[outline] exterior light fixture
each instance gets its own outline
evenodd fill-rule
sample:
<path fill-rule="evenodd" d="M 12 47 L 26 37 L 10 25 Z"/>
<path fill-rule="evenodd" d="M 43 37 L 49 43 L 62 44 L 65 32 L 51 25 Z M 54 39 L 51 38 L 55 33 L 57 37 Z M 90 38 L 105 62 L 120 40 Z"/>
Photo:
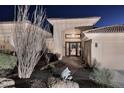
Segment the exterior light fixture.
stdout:
<path fill-rule="evenodd" d="M 95 43 L 95 47 L 97 48 L 98 47 L 98 43 Z"/>
<path fill-rule="evenodd" d="M 75 34 L 72 34 L 72 37 L 75 37 Z"/>

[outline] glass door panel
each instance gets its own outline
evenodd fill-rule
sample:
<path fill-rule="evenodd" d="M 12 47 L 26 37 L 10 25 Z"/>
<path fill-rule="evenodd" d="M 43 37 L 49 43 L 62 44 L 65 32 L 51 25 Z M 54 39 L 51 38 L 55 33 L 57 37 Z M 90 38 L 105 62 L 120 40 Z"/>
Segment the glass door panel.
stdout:
<path fill-rule="evenodd" d="M 66 55 L 69 56 L 69 43 L 66 43 Z"/>
<path fill-rule="evenodd" d="M 68 56 L 80 56 L 81 54 L 81 43 L 79 42 L 66 42 L 65 45 L 66 43 L 65 48 L 65 55 Z"/>
<path fill-rule="evenodd" d="M 81 43 L 77 43 L 77 56 L 80 56 L 81 54 Z"/>
<path fill-rule="evenodd" d="M 75 56 L 76 54 L 76 47 L 77 47 L 76 43 L 70 43 L 70 55 Z"/>

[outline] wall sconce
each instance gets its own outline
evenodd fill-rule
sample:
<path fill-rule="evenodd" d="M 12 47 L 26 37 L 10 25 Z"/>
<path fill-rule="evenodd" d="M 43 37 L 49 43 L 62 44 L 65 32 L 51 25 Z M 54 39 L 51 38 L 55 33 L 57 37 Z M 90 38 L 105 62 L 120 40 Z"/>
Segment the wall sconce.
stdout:
<path fill-rule="evenodd" d="M 95 43 L 95 47 L 97 48 L 98 47 L 98 43 Z"/>

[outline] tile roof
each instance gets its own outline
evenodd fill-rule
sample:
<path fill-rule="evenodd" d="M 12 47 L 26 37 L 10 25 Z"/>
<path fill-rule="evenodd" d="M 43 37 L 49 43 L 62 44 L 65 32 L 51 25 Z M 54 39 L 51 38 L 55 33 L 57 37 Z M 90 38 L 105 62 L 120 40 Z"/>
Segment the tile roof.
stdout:
<path fill-rule="evenodd" d="M 113 32 L 118 33 L 120 32 L 120 33 L 124 32 L 124 25 L 111 25 L 113 26 L 109 26 L 97 28 L 95 29 L 87 30 L 86 33 L 115 33 Z"/>

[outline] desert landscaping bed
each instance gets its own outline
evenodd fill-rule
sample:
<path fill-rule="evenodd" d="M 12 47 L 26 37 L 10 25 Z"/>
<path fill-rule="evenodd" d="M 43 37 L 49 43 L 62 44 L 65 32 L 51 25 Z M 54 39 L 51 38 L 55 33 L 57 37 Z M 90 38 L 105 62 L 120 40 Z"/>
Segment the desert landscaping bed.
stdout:
<path fill-rule="evenodd" d="M 72 83 L 76 84 L 76 83 L 78 84 L 80 88 L 96 88 L 107 87 L 107 86 L 100 84 L 97 83 L 93 81 L 88 78 L 90 72 L 88 70 L 84 70 L 82 69 L 76 70 L 72 68 L 71 67 L 72 72 L 74 71 L 73 75 L 73 79 L 70 81 L 66 80 L 68 81 L 63 82 L 61 78 L 60 77 L 60 73 L 63 72 L 61 71 L 67 67 L 67 65 L 66 64 L 60 61 L 61 62 L 57 62 L 57 64 L 53 65 L 52 66 L 47 68 L 48 69 L 41 70 L 40 68 L 41 64 L 38 64 L 35 68 L 30 78 L 28 79 L 22 79 L 18 78 L 17 69 L 15 66 L 16 66 L 16 61 L 15 57 L 7 54 L 1 54 L 0 52 L 0 87 L 17 88 L 48 88 L 50 87 L 49 84 L 50 86 L 49 82 L 53 82 L 58 84 L 57 82 L 60 82 L 60 84 L 64 84 L 65 83 L 66 85 L 64 86 L 69 87 L 73 87 L 71 86 L 66 86 L 69 84 L 74 84 Z M 50 79 L 48 78 L 50 78 L 53 77 L 54 79 L 54 81 L 53 81 Z M 65 87 L 63 86 L 65 85 L 61 86 L 59 87 Z"/>

